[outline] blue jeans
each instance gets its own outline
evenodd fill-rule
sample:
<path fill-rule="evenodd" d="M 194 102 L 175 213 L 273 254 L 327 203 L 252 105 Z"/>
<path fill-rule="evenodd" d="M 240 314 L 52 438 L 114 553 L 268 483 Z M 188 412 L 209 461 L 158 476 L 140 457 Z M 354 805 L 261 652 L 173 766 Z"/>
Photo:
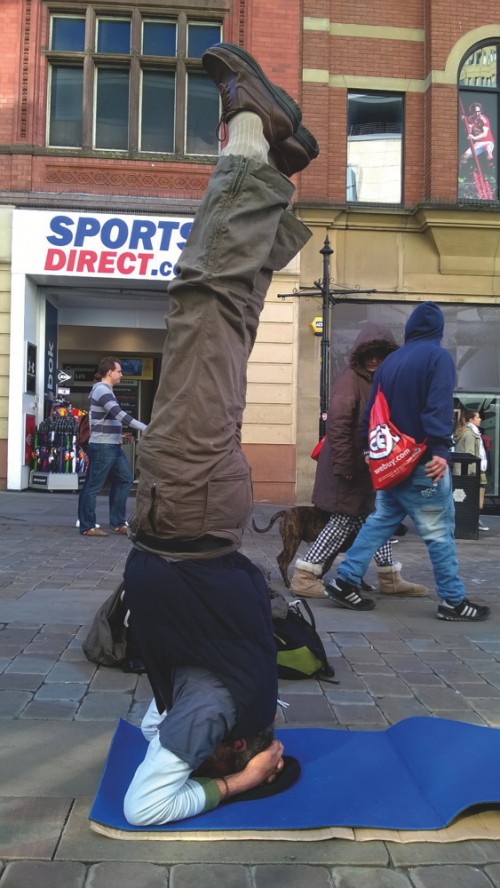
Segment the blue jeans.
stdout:
<path fill-rule="evenodd" d="M 133 482 L 133 478 L 130 466 L 120 444 L 95 444 L 89 443 L 87 452 L 89 461 L 85 484 L 79 496 L 78 511 L 80 523 L 80 534 L 96 526 L 96 498 L 108 478 L 110 479 L 109 505 L 109 519 L 112 527 L 119 527 L 124 525 L 126 521 L 126 508 L 128 495 Z"/>
<path fill-rule="evenodd" d="M 454 534 L 454 503 L 452 495 L 451 476 L 449 470 L 436 486 L 426 475 L 425 466 L 421 464 L 412 474 L 409 479 L 391 489 L 377 492 L 375 510 L 366 520 L 353 545 L 349 550 L 337 573 L 338 578 L 355 584 L 359 584 L 368 567 L 373 555 L 383 542 L 394 533 L 402 520 L 408 515 L 413 519 L 419 534 L 427 547 L 433 570 L 438 596 L 456 604 L 462 601 L 466 594 L 464 585 L 459 577 Z"/>

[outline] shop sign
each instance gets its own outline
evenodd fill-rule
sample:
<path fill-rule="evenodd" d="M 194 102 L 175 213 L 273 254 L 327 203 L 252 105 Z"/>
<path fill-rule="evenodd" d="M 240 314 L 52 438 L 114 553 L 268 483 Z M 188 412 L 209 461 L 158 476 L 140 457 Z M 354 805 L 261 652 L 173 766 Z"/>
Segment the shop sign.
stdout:
<path fill-rule="evenodd" d="M 128 379 L 145 380 L 149 381 L 153 379 L 153 358 L 149 357 L 129 358 L 118 357 L 123 373 L 123 382 Z M 97 364 L 63 364 L 63 370 L 73 382 L 81 383 L 84 382 L 94 382 L 94 378 L 97 370 Z"/>
<path fill-rule="evenodd" d="M 12 268 L 14 273 L 55 275 L 148 280 L 173 278 L 174 269 L 192 226 L 192 218 L 180 217 L 152 217 L 62 212 L 15 210 L 13 216 L 13 235 Z M 31 249 L 26 250 L 27 241 Z"/>
<path fill-rule="evenodd" d="M 58 321 L 58 313 L 56 308 L 48 301 L 46 301 L 45 324 L 45 396 L 48 401 L 53 400 L 56 395 L 56 373 Z"/>
<path fill-rule="evenodd" d="M 58 386 L 60 386 L 73 381 L 72 375 L 61 369 L 57 369 L 56 372 L 57 376 L 57 380 Z"/>
<path fill-rule="evenodd" d="M 36 394 L 36 369 L 37 347 L 34 343 L 26 342 L 26 376 L 25 391 L 29 394 Z"/>
<path fill-rule="evenodd" d="M 93 382 L 97 371 L 97 364 L 81 364 L 77 365 L 63 364 L 63 370 L 72 377 L 73 382 Z"/>

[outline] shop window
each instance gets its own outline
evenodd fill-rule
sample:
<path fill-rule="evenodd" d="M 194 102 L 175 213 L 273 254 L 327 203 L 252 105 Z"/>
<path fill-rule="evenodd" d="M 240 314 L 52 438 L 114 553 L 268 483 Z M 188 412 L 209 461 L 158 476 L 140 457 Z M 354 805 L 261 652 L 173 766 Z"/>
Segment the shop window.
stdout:
<path fill-rule="evenodd" d="M 216 133 L 220 110 L 218 90 L 202 68 L 201 57 L 205 50 L 222 39 L 222 25 L 214 21 L 190 21 L 184 13 L 153 17 L 136 9 L 127 13 L 112 15 L 81 3 L 78 14 L 55 14 L 51 16 L 49 51 L 48 145 L 52 147 L 122 152 L 134 157 L 139 153 L 218 155 L 218 143 Z"/>
<path fill-rule="evenodd" d="M 403 124 L 403 96 L 387 93 L 353 93 L 348 94 L 347 178 L 346 185 L 346 198 L 348 202 L 366 202 L 400 204 L 402 199 L 402 146 Z"/>
<path fill-rule="evenodd" d="M 460 66 L 458 79 L 459 93 L 459 121 L 458 140 L 459 144 L 458 199 L 468 201 L 495 201 L 499 199 L 499 167 L 497 145 L 500 95 L 498 69 L 498 50 L 500 41 L 485 44 L 470 50 Z"/>

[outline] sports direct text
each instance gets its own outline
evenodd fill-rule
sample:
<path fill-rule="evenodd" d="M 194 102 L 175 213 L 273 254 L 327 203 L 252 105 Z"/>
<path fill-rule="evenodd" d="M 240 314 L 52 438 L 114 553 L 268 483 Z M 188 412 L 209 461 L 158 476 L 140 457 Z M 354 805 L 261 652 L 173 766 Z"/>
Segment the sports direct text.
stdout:
<path fill-rule="evenodd" d="M 22 210 L 14 212 L 13 239 L 13 270 L 28 273 L 65 274 L 136 279 L 170 279 L 176 275 L 176 265 L 192 226 L 192 217 L 151 217 L 120 215 L 39 212 Z M 31 244 L 28 255 L 25 246 L 27 241 Z"/>

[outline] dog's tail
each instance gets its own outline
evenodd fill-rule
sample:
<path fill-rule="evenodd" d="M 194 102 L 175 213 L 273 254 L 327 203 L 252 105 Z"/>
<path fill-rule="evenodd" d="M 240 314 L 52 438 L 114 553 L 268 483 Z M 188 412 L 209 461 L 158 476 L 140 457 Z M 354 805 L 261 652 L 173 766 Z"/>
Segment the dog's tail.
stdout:
<path fill-rule="evenodd" d="M 286 510 L 281 510 L 273 515 L 270 520 L 268 525 L 263 528 L 259 528 L 255 523 L 256 520 L 252 519 L 252 526 L 253 530 L 259 533 L 264 533 L 269 531 L 273 526 L 276 521 L 284 516 Z"/>

